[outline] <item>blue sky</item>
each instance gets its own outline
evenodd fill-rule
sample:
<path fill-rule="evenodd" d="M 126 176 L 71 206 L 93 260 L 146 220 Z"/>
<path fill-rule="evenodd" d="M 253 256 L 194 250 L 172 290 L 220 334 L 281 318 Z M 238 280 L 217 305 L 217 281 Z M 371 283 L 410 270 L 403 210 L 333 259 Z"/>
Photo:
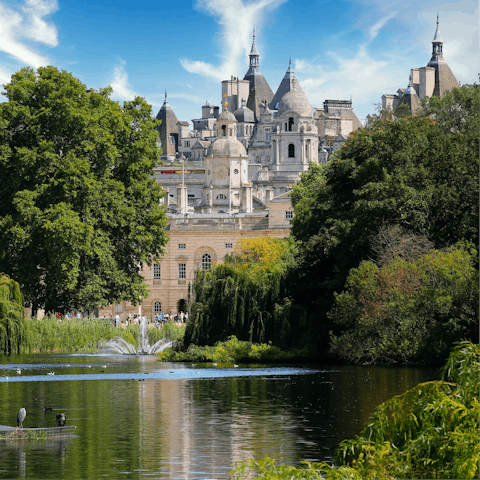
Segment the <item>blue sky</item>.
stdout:
<path fill-rule="evenodd" d="M 0 0 L 0 83 L 7 83 L 14 72 L 25 66 L 53 65 L 72 73 L 90 88 L 113 86 L 112 98 L 121 102 L 138 95 L 146 98 L 156 115 L 163 102 L 166 88 L 169 102 L 180 121 L 201 117 L 201 106 L 205 101 L 218 106 L 221 102 L 221 81 L 233 75 L 243 78 L 248 68 L 248 55 L 255 26 L 261 70 L 275 93 L 291 58 L 298 79 L 313 105 L 320 107 L 325 99 L 353 99 L 354 110 L 361 120 L 374 111 L 383 93 L 393 93 L 399 88 L 407 86 L 410 68 L 425 66 L 430 57 L 437 11 L 440 15 L 440 29 L 444 44 L 444 56 L 460 83 L 478 82 L 479 63 L 478 0 L 454 0 L 442 3 L 419 0 L 301 0 L 177 0 L 173 2 L 142 0 L 135 2 L 118 0 Z"/>

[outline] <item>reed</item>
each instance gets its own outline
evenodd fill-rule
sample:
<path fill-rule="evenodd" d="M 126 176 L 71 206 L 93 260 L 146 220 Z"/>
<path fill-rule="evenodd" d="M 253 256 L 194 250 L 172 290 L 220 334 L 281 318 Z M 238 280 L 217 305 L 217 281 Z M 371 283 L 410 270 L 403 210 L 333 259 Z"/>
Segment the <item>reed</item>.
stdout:
<path fill-rule="evenodd" d="M 111 339 L 116 336 L 124 338 L 124 340 L 136 346 L 138 334 L 134 335 L 134 329 L 130 328 L 124 329 L 116 328 L 110 319 L 95 319 L 89 318 L 61 321 L 54 317 L 46 317 L 40 320 L 34 319 L 29 319 L 25 321 L 28 341 L 24 350 L 22 353 L 41 352 L 89 353 L 95 353 L 103 342 Z"/>

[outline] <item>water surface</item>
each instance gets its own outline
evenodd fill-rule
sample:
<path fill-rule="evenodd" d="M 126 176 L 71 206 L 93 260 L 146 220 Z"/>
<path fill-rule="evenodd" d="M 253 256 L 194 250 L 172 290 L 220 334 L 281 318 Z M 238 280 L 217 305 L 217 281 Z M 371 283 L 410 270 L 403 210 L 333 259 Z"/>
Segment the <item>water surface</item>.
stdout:
<path fill-rule="evenodd" d="M 75 438 L 46 441 L 0 441 L 0 478 L 87 478 L 225 479 L 237 460 L 269 456 L 287 464 L 298 465 L 301 460 L 331 462 L 335 448 L 343 439 L 352 437 L 360 431 L 377 405 L 421 382 L 439 378 L 435 369 L 315 365 L 307 367 L 254 366 L 170 364 L 157 363 L 152 356 L 130 356 L 114 355 L 92 356 L 27 355 L 23 356 L 0 356 L 0 424 L 14 426 L 18 408 L 25 406 L 27 411 L 24 427 L 54 427 L 56 413 L 65 412 L 68 424 L 77 426 Z"/>

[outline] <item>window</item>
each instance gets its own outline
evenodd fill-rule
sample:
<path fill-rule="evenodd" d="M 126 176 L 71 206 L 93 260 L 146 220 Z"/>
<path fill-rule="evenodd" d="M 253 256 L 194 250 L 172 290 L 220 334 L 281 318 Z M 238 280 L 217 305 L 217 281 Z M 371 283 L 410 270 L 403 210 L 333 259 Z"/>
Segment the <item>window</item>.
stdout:
<path fill-rule="evenodd" d="M 182 243 L 183 244 L 178 244 L 178 249 L 186 249 L 186 244 Z"/>
<path fill-rule="evenodd" d="M 211 264 L 211 255 L 207 254 L 204 254 L 202 257 L 202 265 L 201 263 L 202 270 L 206 271 L 207 270 L 210 268 Z"/>
<path fill-rule="evenodd" d="M 169 141 L 171 145 L 175 145 L 175 137 L 173 136 L 169 136 Z"/>
<path fill-rule="evenodd" d="M 161 266 L 158 264 L 154 264 L 153 267 L 153 278 L 156 279 L 161 279 Z"/>
<path fill-rule="evenodd" d="M 190 147 L 190 141 L 185 141 L 185 147 L 188 147 L 186 148 Z"/>
<path fill-rule="evenodd" d="M 184 263 L 179 263 L 178 266 L 178 278 L 181 279 L 186 279 L 186 264 Z"/>
<path fill-rule="evenodd" d="M 234 169 L 234 172 L 232 173 L 237 174 L 239 173 L 239 170 L 238 169 Z"/>
<path fill-rule="evenodd" d="M 155 301 L 154 304 L 154 314 L 156 314 L 161 313 L 162 309 L 161 308 L 161 302 L 157 301 Z"/>
<path fill-rule="evenodd" d="M 294 144 L 289 144 L 288 147 L 288 157 L 290 158 L 294 158 L 295 156 L 295 148 Z"/>
<path fill-rule="evenodd" d="M 226 249 L 233 249 L 233 244 L 231 243 L 226 243 L 225 246 Z"/>
<path fill-rule="evenodd" d="M 288 131 L 292 131 L 293 129 L 294 121 L 293 117 L 290 117 L 288 121 Z"/>
<path fill-rule="evenodd" d="M 226 195 L 222 194 L 219 194 L 217 197 L 217 199 L 223 200 L 227 199 Z"/>
<path fill-rule="evenodd" d="M 286 211 L 285 214 L 285 218 L 291 220 L 289 219 L 293 219 L 293 213 L 295 212 L 291 211 Z"/>
<path fill-rule="evenodd" d="M 226 125 L 222 125 L 222 136 L 226 136 Z"/>

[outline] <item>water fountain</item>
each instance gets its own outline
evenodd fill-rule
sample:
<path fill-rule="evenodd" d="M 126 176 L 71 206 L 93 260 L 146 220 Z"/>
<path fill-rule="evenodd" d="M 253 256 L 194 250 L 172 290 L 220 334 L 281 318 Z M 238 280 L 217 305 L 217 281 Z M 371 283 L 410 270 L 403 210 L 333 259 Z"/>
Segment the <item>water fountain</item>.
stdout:
<path fill-rule="evenodd" d="M 138 339 L 138 346 L 137 348 L 120 337 L 115 337 L 108 341 L 102 346 L 102 350 L 117 353 L 135 355 L 152 355 L 159 352 L 168 347 L 172 346 L 173 342 L 166 338 L 161 339 L 152 345 L 149 345 L 147 317 L 141 317 L 140 324 L 140 331 Z"/>

